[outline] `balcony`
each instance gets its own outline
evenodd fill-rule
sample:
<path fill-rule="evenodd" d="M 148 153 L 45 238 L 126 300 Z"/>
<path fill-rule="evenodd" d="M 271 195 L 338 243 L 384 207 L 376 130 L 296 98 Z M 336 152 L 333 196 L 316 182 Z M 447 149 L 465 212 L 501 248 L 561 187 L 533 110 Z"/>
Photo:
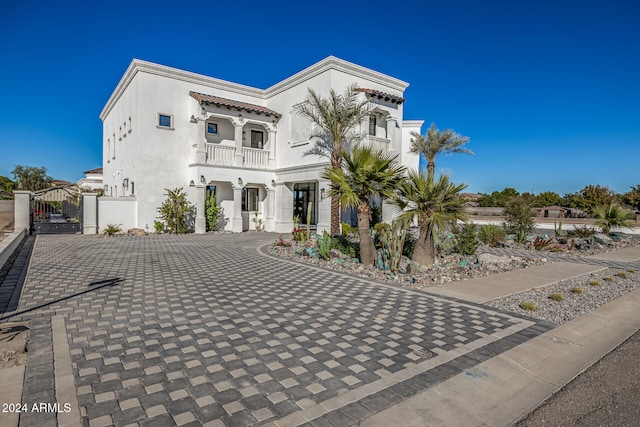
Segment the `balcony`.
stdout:
<path fill-rule="evenodd" d="M 206 143 L 205 145 L 206 157 L 206 163 L 211 165 L 226 166 L 237 166 L 254 169 L 269 169 L 269 151 L 258 149 L 242 147 L 242 159 L 236 159 L 236 147 L 230 146 Z"/>
<path fill-rule="evenodd" d="M 384 138 L 373 136 L 369 136 L 368 139 L 368 146 L 375 150 L 381 150 L 385 153 L 389 151 L 390 140 L 386 138 Z"/>

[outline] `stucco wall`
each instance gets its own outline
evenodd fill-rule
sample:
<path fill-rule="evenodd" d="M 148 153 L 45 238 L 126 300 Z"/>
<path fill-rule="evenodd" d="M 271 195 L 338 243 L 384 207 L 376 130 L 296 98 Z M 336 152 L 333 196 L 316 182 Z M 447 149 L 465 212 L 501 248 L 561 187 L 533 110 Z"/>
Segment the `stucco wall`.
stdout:
<path fill-rule="evenodd" d="M 111 224 L 120 226 L 125 233 L 129 229 L 134 228 L 138 228 L 136 219 L 137 213 L 137 199 L 130 197 L 121 197 L 117 198 L 109 197 L 100 197 L 98 200 L 98 232 L 101 233 L 104 228 Z M 151 223 L 148 231 L 153 231 L 153 223 Z"/>

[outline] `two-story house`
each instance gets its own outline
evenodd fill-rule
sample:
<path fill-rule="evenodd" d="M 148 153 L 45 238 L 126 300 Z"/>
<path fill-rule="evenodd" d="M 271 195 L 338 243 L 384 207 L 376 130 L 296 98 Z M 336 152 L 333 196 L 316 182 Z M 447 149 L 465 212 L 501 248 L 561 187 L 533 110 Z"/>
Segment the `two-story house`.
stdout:
<path fill-rule="evenodd" d="M 214 191 L 227 219 L 226 229 L 239 232 L 255 227 L 252 219 L 257 212 L 267 231 L 290 232 L 296 214 L 304 224 L 309 207 L 311 211 L 311 223 L 321 231 L 330 227 L 329 182 L 320 177 L 329 159 L 305 154 L 313 146 L 311 122 L 296 113 L 296 106 L 306 101 L 309 87 L 324 97 L 332 88 L 341 94 L 349 85 L 356 84 L 361 97 L 370 100 L 370 114 L 357 131 L 366 136 L 363 142 L 398 154 L 401 164 L 418 169 L 419 157 L 409 152 L 410 131 L 420 131 L 423 121 L 403 121 L 403 93 L 408 84 L 400 80 L 334 57 L 329 57 L 266 89 L 260 89 L 139 60 L 133 60 L 100 114 L 103 125 L 103 182 L 106 198 L 125 203 L 127 207 L 102 217 L 115 218 L 126 228 L 137 227 L 153 230 L 153 223 L 158 217 L 157 209 L 165 199 L 166 188 L 184 187 L 191 202 L 197 206 L 196 232 L 205 232 L 204 201 L 207 192 Z M 389 219 L 390 210 L 382 215 Z"/>

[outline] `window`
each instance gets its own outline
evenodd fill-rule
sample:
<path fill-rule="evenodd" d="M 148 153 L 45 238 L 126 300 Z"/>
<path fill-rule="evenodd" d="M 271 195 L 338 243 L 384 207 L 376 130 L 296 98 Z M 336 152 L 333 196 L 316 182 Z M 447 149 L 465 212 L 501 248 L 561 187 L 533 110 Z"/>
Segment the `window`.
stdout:
<path fill-rule="evenodd" d="M 312 122 L 307 118 L 297 113 L 299 107 L 304 104 L 299 104 L 290 111 L 290 135 L 289 145 L 292 147 L 308 144 L 312 129 Z"/>
<path fill-rule="evenodd" d="M 172 128 L 172 117 L 171 115 L 161 114 L 159 112 L 158 117 L 158 127 L 163 128 Z"/>
<path fill-rule="evenodd" d="M 370 116 L 369 125 L 369 135 L 372 136 L 376 136 L 377 117 L 375 116 L 377 115 L 373 114 Z"/>
<path fill-rule="evenodd" d="M 111 149 L 111 141 L 108 137 L 107 144 L 107 163 L 111 162 L 110 161 Z"/>
<path fill-rule="evenodd" d="M 132 131 L 132 118 L 130 117 L 128 118 L 129 124 L 128 133 L 131 133 Z"/>
<path fill-rule="evenodd" d="M 132 180 L 131 185 L 131 195 L 134 195 L 135 193 L 135 184 Z"/>
<path fill-rule="evenodd" d="M 116 135 L 117 134 L 113 133 L 113 155 L 112 159 L 115 160 L 116 156 Z"/>
<path fill-rule="evenodd" d="M 207 133 L 212 134 L 218 134 L 218 124 L 216 123 L 207 123 Z"/>
<path fill-rule="evenodd" d="M 251 148 L 263 149 L 264 135 L 263 131 L 251 130 Z"/>
<path fill-rule="evenodd" d="M 207 186 L 206 187 L 206 194 L 208 198 L 211 195 L 216 195 L 216 186 L 214 185 L 209 185 Z"/>
<path fill-rule="evenodd" d="M 258 211 L 258 194 L 259 196 L 258 188 L 243 188 L 242 193 L 243 193 L 242 202 L 242 211 Z"/>

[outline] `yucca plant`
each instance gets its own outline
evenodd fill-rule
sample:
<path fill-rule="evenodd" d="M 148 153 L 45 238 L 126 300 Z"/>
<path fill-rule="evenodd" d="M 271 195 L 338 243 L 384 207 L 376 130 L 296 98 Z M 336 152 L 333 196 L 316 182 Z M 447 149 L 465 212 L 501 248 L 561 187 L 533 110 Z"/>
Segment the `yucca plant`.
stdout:
<path fill-rule="evenodd" d="M 483 226 L 479 228 L 478 236 L 479 240 L 483 243 L 492 246 L 496 246 L 500 242 L 504 242 L 506 239 L 506 235 L 504 229 L 498 225 L 494 224 L 488 224 Z"/>
<path fill-rule="evenodd" d="M 122 230 L 119 224 L 117 225 L 112 224 L 108 224 L 106 228 L 103 229 L 103 234 L 104 234 L 108 236 L 112 236 L 121 232 Z"/>

